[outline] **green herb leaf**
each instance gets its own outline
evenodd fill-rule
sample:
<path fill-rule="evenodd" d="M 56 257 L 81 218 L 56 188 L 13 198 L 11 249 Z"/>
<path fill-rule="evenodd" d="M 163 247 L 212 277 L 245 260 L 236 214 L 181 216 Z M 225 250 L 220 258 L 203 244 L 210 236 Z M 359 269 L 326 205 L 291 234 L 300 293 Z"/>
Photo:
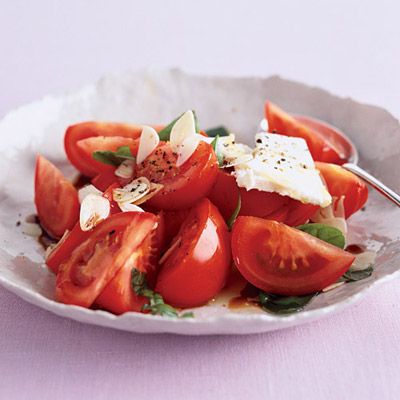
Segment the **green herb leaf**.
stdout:
<path fill-rule="evenodd" d="M 205 131 L 209 137 L 213 137 L 220 136 L 220 137 L 224 136 L 228 136 L 229 134 L 228 130 L 223 126 L 219 126 L 217 127 L 211 128 Z"/>
<path fill-rule="evenodd" d="M 114 166 L 119 166 L 123 161 L 128 159 L 131 160 L 135 160 L 135 158 L 132 154 L 130 150 L 129 146 L 120 146 L 115 152 L 107 150 L 105 151 L 97 151 L 93 152 L 92 157 L 96 160 L 102 163 Z"/>
<path fill-rule="evenodd" d="M 172 128 L 176 122 L 184 113 L 181 114 L 181 115 L 176 118 L 166 126 L 159 132 L 158 133 L 160 140 L 164 141 L 168 141 L 170 139 L 170 135 Z M 201 131 L 199 129 L 198 119 L 195 111 L 193 109 L 192 111 L 194 115 L 195 124 L 195 128 L 196 132 L 197 132 Z"/>
<path fill-rule="evenodd" d="M 147 297 L 150 303 L 144 305 L 142 310 L 149 310 L 152 315 L 158 315 L 170 317 L 176 317 L 187 318 L 194 317 L 193 313 L 185 313 L 179 317 L 178 311 L 173 307 L 165 303 L 161 295 L 150 289 L 147 283 L 145 273 L 139 271 L 135 268 L 133 268 L 131 274 L 131 286 L 133 290 L 137 295 Z"/>
<path fill-rule="evenodd" d="M 260 304 L 265 311 L 277 314 L 288 314 L 298 312 L 302 310 L 318 293 L 316 293 L 304 296 L 282 296 L 270 294 L 260 291 L 259 296 L 259 300 Z"/>
<path fill-rule="evenodd" d="M 233 225 L 236 220 L 241 208 L 241 196 L 239 191 L 238 194 L 238 200 L 237 205 L 233 213 L 228 220 L 227 223 L 228 228 L 231 230 Z"/>
<path fill-rule="evenodd" d="M 333 245 L 342 249 L 344 249 L 345 245 L 345 238 L 342 232 L 338 229 L 324 224 L 314 223 L 311 223 L 298 226 L 297 229 L 301 230 L 317 238 Z"/>
<path fill-rule="evenodd" d="M 217 146 L 219 139 L 219 135 L 218 135 L 216 136 L 215 136 L 214 140 L 210 143 L 216 155 L 218 161 L 219 167 L 223 166 L 224 159 L 222 155 L 218 150 L 218 146 Z"/>
<path fill-rule="evenodd" d="M 373 272 L 373 266 L 370 266 L 366 268 L 367 269 L 353 271 L 349 270 L 342 276 L 341 280 L 343 280 L 347 282 L 355 282 L 360 280 L 365 279 L 371 276 Z"/>

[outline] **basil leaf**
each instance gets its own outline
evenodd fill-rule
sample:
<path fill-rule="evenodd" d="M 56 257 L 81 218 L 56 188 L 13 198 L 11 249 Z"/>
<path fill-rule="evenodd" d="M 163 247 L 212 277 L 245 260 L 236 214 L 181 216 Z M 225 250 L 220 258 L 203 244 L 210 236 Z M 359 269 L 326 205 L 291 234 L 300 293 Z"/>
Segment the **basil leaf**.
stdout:
<path fill-rule="evenodd" d="M 219 139 L 219 135 L 216 135 L 213 141 L 210 143 L 216 155 L 218 162 L 220 168 L 223 165 L 224 159 L 222 155 L 218 150 L 217 144 L 218 144 Z"/>
<path fill-rule="evenodd" d="M 345 245 L 345 238 L 342 232 L 338 229 L 327 225 L 316 223 L 311 223 L 302 225 L 296 227 L 298 229 L 311 235 L 317 238 L 333 245 L 342 249 L 344 249 Z"/>
<path fill-rule="evenodd" d="M 146 297 L 150 303 L 143 305 L 142 310 L 146 310 L 150 311 L 152 315 L 157 315 L 171 317 L 176 317 L 185 318 L 194 317 L 193 312 L 185 313 L 181 316 L 179 316 L 178 311 L 173 307 L 165 303 L 162 296 L 151 289 L 149 287 L 147 283 L 145 273 L 139 271 L 135 268 L 133 268 L 131 274 L 131 286 L 133 290 L 137 295 Z"/>
<path fill-rule="evenodd" d="M 258 298 L 261 306 L 265 311 L 277 314 L 288 314 L 298 312 L 302 310 L 318 293 L 316 293 L 304 296 L 281 296 L 267 293 L 260 291 Z"/>
<path fill-rule="evenodd" d="M 181 115 L 176 118 L 166 126 L 159 132 L 158 133 L 160 140 L 165 141 L 171 140 L 170 139 L 170 134 L 172 129 L 174 125 L 177 121 L 184 113 L 181 114 Z M 199 127 L 198 120 L 196 113 L 193 109 L 192 111 L 194 115 L 195 124 L 195 128 L 196 132 L 200 131 Z"/>
<path fill-rule="evenodd" d="M 119 166 L 123 161 L 127 159 L 131 160 L 135 160 L 135 158 L 132 154 L 130 150 L 129 146 L 120 146 L 115 152 L 107 150 L 105 151 L 97 151 L 93 152 L 92 157 L 96 160 L 104 164 L 115 166 Z"/>
<path fill-rule="evenodd" d="M 228 225 L 229 230 L 231 230 L 233 225 L 236 220 L 241 208 L 241 196 L 239 191 L 238 194 L 238 200 L 237 205 L 233 213 L 230 217 L 227 222 L 227 227 Z"/>
<path fill-rule="evenodd" d="M 360 280 L 365 279 L 371 276 L 373 272 L 373 268 L 374 267 L 370 266 L 366 268 L 366 269 L 354 271 L 348 270 L 341 278 L 347 282 L 355 282 Z"/>
<path fill-rule="evenodd" d="M 213 137 L 220 136 L 220 137 L 224 136 L 228 136 L 229 134 L 228 130 L 223 126 L 219 126 L 217 127 L 211 128 L 205 131 L 209 137 Z"/>

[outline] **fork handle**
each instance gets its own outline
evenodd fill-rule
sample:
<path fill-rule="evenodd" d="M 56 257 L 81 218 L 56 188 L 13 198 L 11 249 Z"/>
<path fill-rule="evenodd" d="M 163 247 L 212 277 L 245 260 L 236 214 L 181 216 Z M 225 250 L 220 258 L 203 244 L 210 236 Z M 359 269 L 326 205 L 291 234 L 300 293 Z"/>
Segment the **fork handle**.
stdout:
<path fill-rule="evenodd" d="M 400 207 L 400 195 L 395 192 L 380 181 L 376 178 L 357 165 L 352 163 L 346 163 L 341 166 L 359 177 L 370 185 L 380 193 L 387 198 Z"/>

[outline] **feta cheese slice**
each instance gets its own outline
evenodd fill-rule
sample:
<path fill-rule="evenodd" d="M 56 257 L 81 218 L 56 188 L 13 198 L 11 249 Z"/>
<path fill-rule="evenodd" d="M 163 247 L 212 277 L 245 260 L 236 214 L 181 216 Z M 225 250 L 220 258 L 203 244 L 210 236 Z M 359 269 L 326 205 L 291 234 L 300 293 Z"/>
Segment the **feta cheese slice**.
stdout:
<path fill-rule="evenodd" d="M 330 195 L 323 183 L 318 170 L 315 167 L 314 162 L 304 139 L 289 137 L 281 135 L 263 132 L 256 134 L 256 147 L 253 151 L 253 158 L 249 161 L 235 166 L 234 174 L 236 178 L 238 185 L 247 189 L 247 190 L 256 189 L 269 192 L 276 192 L 282 195 L 291 197 L 304 203 L 318 205 L 322 207 L 326 207 L 330 204 L 332 200 Z"/>

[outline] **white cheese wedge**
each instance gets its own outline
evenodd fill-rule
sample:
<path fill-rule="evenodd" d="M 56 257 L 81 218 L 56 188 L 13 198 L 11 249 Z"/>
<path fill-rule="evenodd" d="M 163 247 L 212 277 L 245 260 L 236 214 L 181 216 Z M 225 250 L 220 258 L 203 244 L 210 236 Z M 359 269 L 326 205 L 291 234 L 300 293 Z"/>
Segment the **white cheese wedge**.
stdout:
<path fill-rule="evenodd" d="M 159 136 L 157 132 L 152 127 L 148 126 L 144 126 L 141 134 L 139 144 L 137 156 L 136 160 L 137 164 L 141 163 L 153 152 L 158 145 L 160 140 L 159 141 Z"/>
<path fill-rule="evenodd" d="M 304 203 L 318 205 L 322 207 L 328 207 L 332 200 L 331 197 L 321 179 L 319 172 L 315 167 L 314 162 L 304 139 L 300 138 L 296 138 L 275 134 L 263 133 L 256 134 L 256 147 L 253 151 L 253 158 L 249 161 L 235 166 L 234 174 L 236 178 L 238 185 L 247 189 L 247 190 L 256 189 L 269 192 L 276 192 L 282 195 L 291 197 Z"/>

